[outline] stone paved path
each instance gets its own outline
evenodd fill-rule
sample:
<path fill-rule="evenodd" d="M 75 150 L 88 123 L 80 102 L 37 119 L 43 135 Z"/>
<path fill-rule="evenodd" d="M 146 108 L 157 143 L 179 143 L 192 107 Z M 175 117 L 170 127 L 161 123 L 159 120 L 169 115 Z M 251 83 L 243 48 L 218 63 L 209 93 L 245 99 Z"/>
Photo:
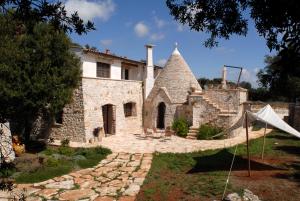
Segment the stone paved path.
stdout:
<path fill-rule="evenodd" d="M 151 166 L 153 152 L 167 152 L 180 153 L 229 147 L 242 143 L 246 141 L 245 135 L 245 131 L 241 129 L 241 132 L 234 138 L 222 140 L 191 140 L 173 136 L 170 138 L 147 138 L 136 135 L 117 135 L 105 138 L 99 145 L 109 148 L 115 153 L 109 155 L 106 159 L 101 161 L 98 165 L 93 168 L 84 169 L 59 177 L 48 180 L 44 182 L 32 184 L 18 184 L 15 192 L 16 194 L 20 193 L 21 189 L 26 188 L 26 194 L 29 198 L 25 199 L 29 201 L 57 200 L 106 201 L 120 200 L 121 201 L 134 201 L 137 194 Z M 250 139 L 257 138 L 263 136 L 263 128 L 260 131 L 250 131 Z M 0 192 L 0 196 L 10 196 L 4 194 Z M 272 129 L 267 129 L 268 134 Z M 0 201 L 8 199 L 0 199 Z M 126 139 L 126 144 L 123 140 Z"/>
<path fill-rule="evenodd" d="M 134 201 L 137 194 L 151 166 L 152 158 L 152 154 L 143 154 L 113 153 L 103 160 L 95 167 L 81 170 L 59 177 L 54 178 L 40 183 L 30 184 L 20 184 L 16 186 L 18 191 L 26 187 L 26 193 L 28 196 L 27 201 L 57 200 L 67 200 L 71 201 L 73 200 L 92 201 L 90 200 L 99 201 L 110 201 L 114 200 L 125 201 Z"/>
<path fill-rule="evenodd" d="M 219 149 L 224 148 L 231 147 L 246 141 L 245 129 L 241 129 L 241 130 L 237 136 L 233 138 L 221 140 L 194 140 L 173 136 L 170 138 L 147 138 L 137 135 L 130 134 L 124 135 L 120 134 L 104 138 L 100 145 L 106 147 L 110 149 L 114 152 L 142 153 L 150 153 L 159 152 L 164 153 L 168 152 L 177 153 L 184 153 L 188 152 L 201 151 L 213 149 Z M 263 136 L 264 129 L 256 131 L 250 131 L 249 135 L 250 139 L 254 139 Z M 271 129 L 267 129 L 267 134 L 273 130 Z M 126 143 L 124 143 L 124 139 L 126 139 Z"/>

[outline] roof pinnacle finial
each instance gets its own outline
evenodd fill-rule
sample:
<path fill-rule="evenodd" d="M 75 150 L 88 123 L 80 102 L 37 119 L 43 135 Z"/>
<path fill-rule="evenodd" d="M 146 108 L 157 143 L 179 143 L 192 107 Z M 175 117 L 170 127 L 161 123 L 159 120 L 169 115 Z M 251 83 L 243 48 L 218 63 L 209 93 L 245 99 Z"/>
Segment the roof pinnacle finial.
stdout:
<path fill-rule="evenodd" d="M 173 54 L 180 55 L 180 52 L 178 50 L 178 44 L 179 43 L 175 42 L 175 48 L 172 54 L 175 55 Z"/>

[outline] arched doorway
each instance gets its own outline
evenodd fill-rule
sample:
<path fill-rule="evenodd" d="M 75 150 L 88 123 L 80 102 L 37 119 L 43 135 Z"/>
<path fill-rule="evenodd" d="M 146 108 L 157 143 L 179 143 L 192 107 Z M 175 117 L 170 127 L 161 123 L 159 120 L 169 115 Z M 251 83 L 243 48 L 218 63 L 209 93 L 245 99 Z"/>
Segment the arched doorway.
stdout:
<path fill-rule="evenodd" d="M 103 124 L 104 130 L 106 135 L 107 134 L 115 134 L 116 122 L 116 116 L 115 111 L 116 113 L 115 106 L 111 104 L 107 104 L 102 106 Z"/>
<path fill-rule="evenodd" d="M 165 127 L 165 114 L 166 106 L 164 102 L 163 102 L 159 103 L 159 104 L 157 108 L 157 128 L 162 129 L 166 128 Z"/>

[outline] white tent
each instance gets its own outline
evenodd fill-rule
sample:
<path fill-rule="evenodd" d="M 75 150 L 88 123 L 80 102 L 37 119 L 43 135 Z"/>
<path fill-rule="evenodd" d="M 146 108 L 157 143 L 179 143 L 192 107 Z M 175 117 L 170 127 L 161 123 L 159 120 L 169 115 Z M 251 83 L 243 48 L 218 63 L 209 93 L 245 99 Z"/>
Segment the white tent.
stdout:
<path fill-rule="evenodd" d="M 299 132 L 293 128 L 280 118 L 272 108 L 270 105 L 266 105 L 265 107 L 260 110 L 256 113 L 253 113 L 249 111 L 247 111 L 250 117 L 255 118 L 255 119 L 266 123 L 281 130 L 291 134 L 299 138 L 300 138 L 300 132 Z"/>

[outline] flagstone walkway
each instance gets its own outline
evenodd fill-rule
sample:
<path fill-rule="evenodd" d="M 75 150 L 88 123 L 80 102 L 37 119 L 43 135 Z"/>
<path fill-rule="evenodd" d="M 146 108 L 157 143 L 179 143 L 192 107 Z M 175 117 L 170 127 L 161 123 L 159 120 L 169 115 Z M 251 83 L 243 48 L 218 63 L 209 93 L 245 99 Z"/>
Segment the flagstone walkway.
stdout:
<path fill-rule="evenodd" d="M 147 174 L 151 166 L 153 152 L 166 152 L 181 153 L 213 149 L 217 149 L 229 147 L 242 143 L 246 141 L 245 132 L 243 129 L 236 137 L 223 140 L 191 140 L 173 136 L 170 138 L 147 138 L 137 135 L 117 135 L 105 138 L 99 145 L 109 148 L 115 153 L 110 154 L 95 167 L 81 170 L 59 177 L 54 178 L 40 183 L 30 184 L 18 184 L 13 193 L 15 195 L 20 195 L 23 191 L 27 197 L 26 201 L 37 201 L 50 200 L 73 201 L 77 200 L 86 201 L 134 201 Z M 262 129 L 258 131 L 251 131 L 249 137 L 253 139 L 263 136 L 264 131 Z M 9 193 L 0 192 L 0 199 L 1 200 L 10 200 L 1 198 L 2 197 L 10 197 Z M 273 130 L 267 129 L 267 134 Z M 26 189 L 24 192 L 22 189 Z"/>
<path fill-rule="evenodd" d="M 175 153 L 183 153 L 215 149 L 219 149 L 231 147 L 246 141 L 246 134 L 245 129 L 241 129 L 237 136 L 228 139 L 220 140 L 194 140 L 173 136 L 166 138 L 161 138 L 143 137 L 139 135 L 127 134 L 128 135 L 120 134 L 104 138 L 99 145 L 110 149 L 114 152 L 140 153 L 150 153 L 159 152 L 164 153 L 168 152 Z M 261 129 L 257 131 L 249 131 L 249 138 L 254 139 L 263 136 L 264 132 L 264 129 Z M 273 130 L 271 129 L 267 129 L 267 134 Z"/>
<path fill-rule="evenodd" d="M 138 153 L 134 154 L 122 153 L 113 153 L 103 160 L 95 167 L 81 170 L 59 177 L 54 178 L 40 183 L 28 184 L 19 184 L 15 191 L 21 191 L 24 187 L 26 190 L 27 197 L 26 201 L 58 200 L 66 200 L 71 201 L 75 200 L 88 201 L 111 201 L 115 200 L 124 201 L 134 201 L 137 194 L 138 193 L 151 166 L 152 158 L 152 154 L 142 154 Z"/>

